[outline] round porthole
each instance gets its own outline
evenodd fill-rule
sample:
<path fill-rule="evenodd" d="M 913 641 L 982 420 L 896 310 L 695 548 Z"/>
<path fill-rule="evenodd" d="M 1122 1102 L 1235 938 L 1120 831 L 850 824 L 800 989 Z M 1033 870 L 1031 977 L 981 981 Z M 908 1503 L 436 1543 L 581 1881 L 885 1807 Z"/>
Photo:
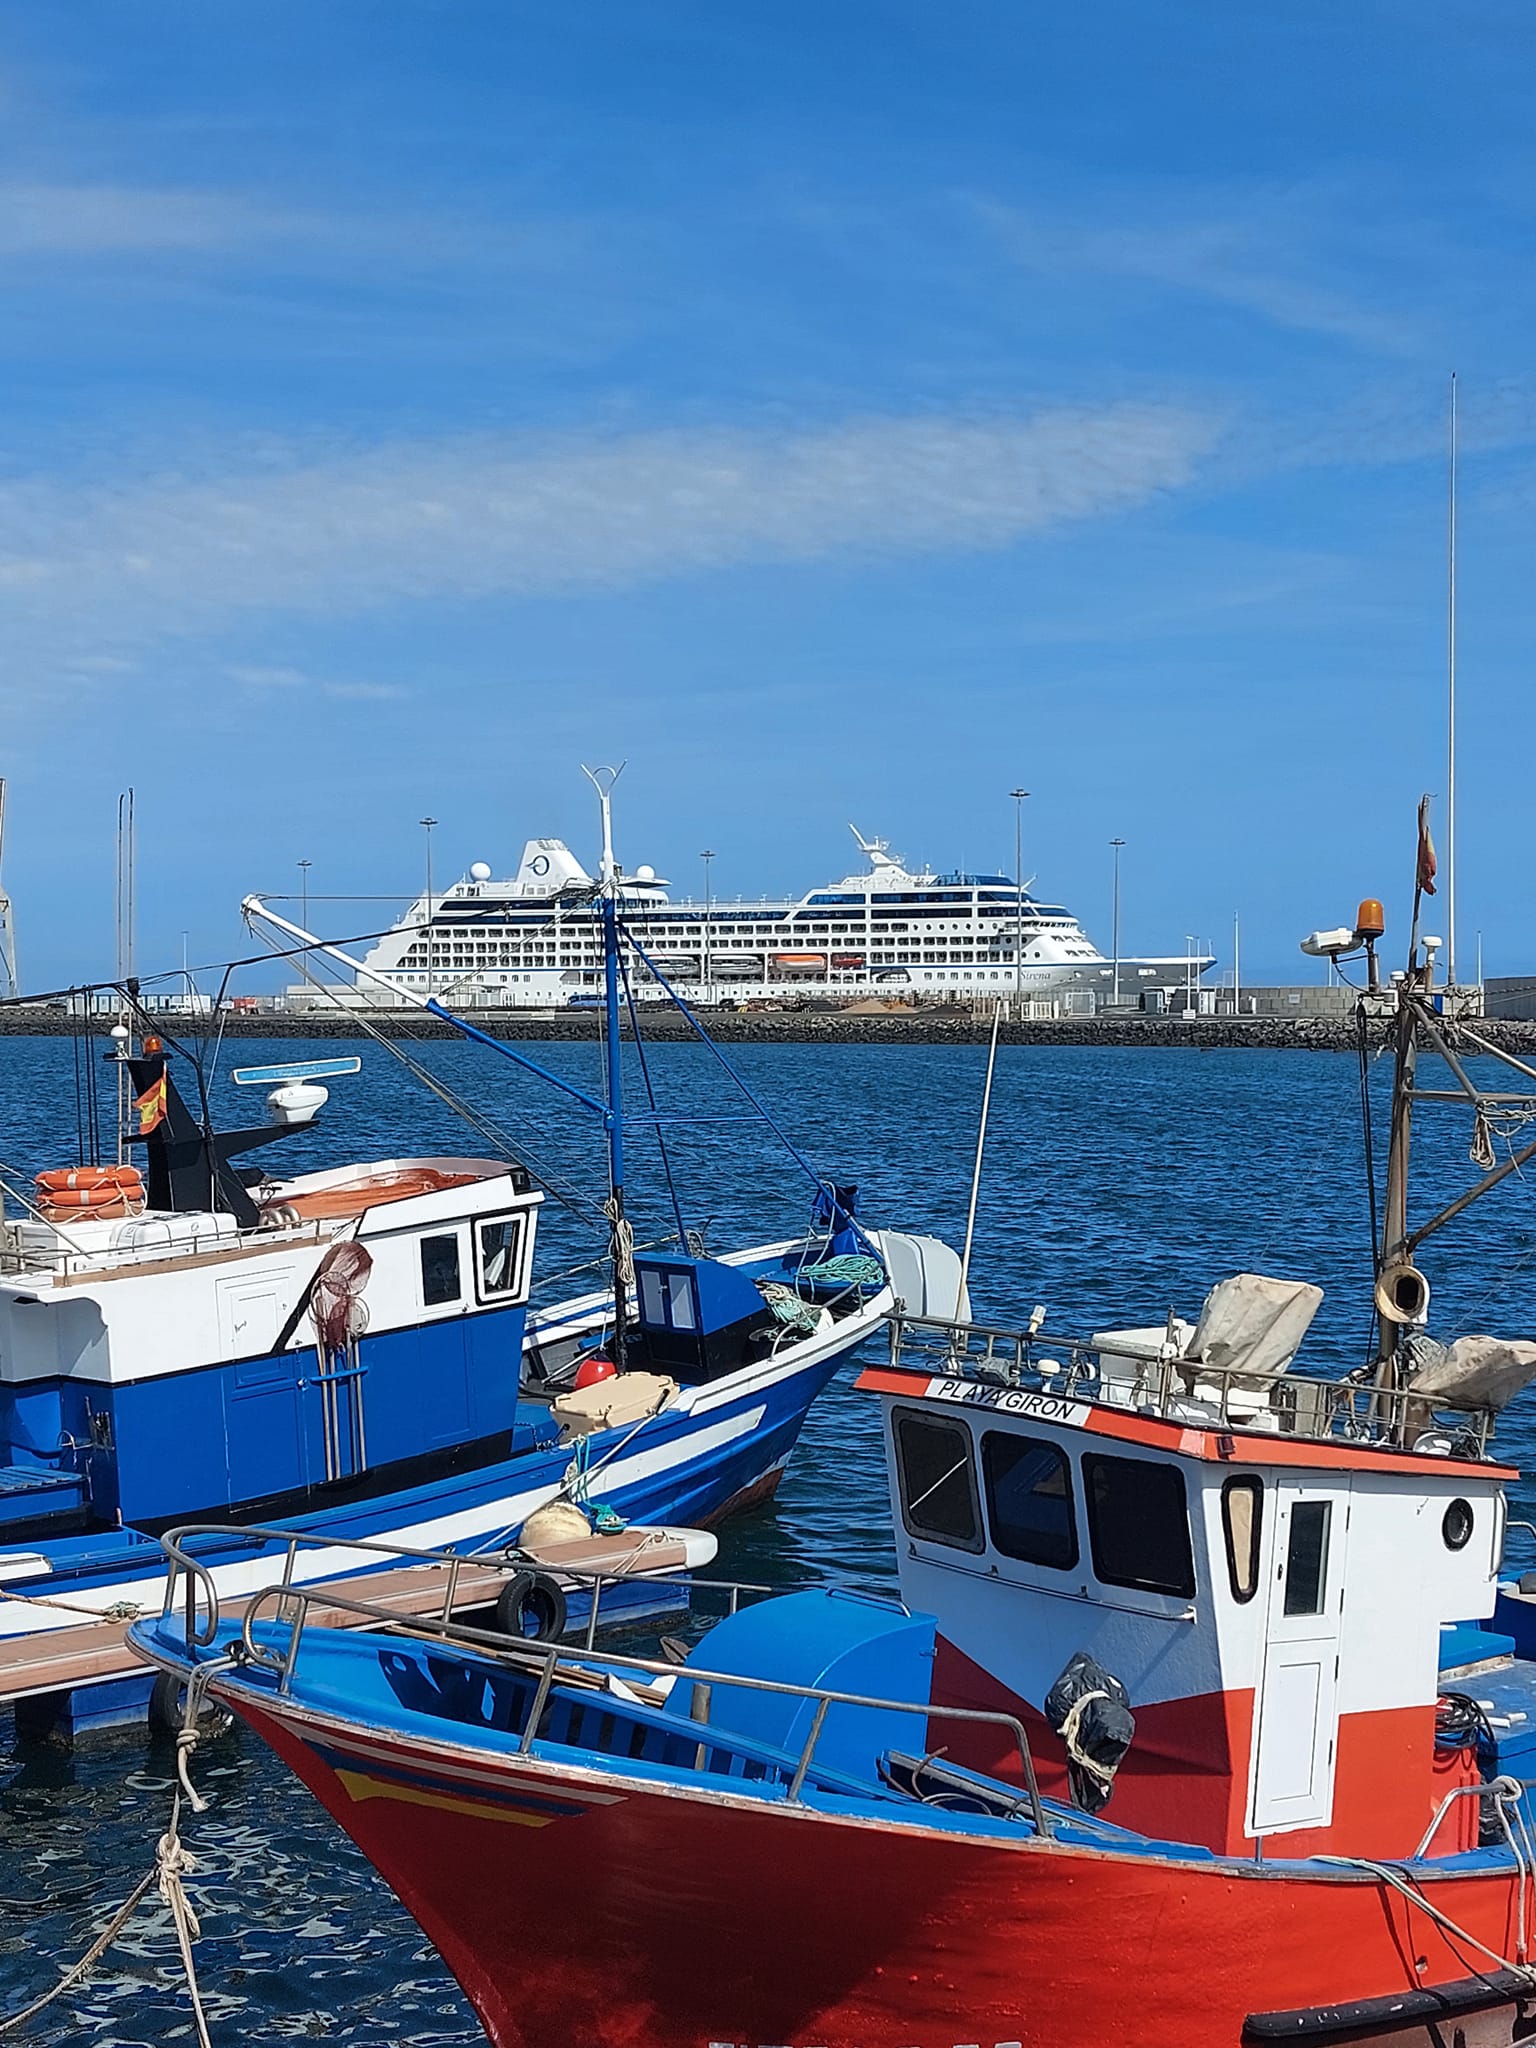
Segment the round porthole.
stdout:
<path fill-rule="evenodd" d="M 1457 1497 L 1446 1508 L 1442 1521 L 1442 1534 L 1446 1547 L 1453 1551 L 1458 1551 L 1465 1547 L 1473 1533 L 1474 1521 L 1473 1510 L 1467 1500 Z"/>

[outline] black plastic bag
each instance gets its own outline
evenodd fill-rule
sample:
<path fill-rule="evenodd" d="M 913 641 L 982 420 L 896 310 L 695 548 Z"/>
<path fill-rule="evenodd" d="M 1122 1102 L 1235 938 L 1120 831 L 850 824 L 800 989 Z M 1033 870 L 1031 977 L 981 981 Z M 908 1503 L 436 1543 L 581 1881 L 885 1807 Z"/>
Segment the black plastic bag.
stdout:
<path fill-rule="evenodd" d="M 1134 1737 L 1135 1725 L 1125 1685 L 1084 1651 L 1073 1655 L 1045 1697 L 1044 1710 L 1047 1721 L 1067 1747 L 1069 1785 L 1074 1803 L 1085 1812 L 1096 1813 L 1108 1803 L 1116 1772 Z"/>

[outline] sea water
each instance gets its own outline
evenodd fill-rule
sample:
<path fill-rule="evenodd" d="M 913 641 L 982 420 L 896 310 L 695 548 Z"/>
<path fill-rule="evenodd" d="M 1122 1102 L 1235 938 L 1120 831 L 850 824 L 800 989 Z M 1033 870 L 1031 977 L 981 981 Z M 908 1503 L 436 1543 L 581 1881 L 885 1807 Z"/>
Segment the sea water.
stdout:
<path fill-rule="evenodd" d="M 1240 1269 L 1313 1280 L 1326 1291 L 1305 1355 L 1319 1370 L 1361 1363 L 1370 1341 L 1370 1227 L 1357 1062 L 1347 1055 L 1297 1052 L 1001 1048 L 978 1208 L 972 1283 L 974 1314 L 1016 1328 L 1042 1303 L 1048 1330 L 1071 1334 L 1195 1313 L 1211 1284 Z M 317 1805 L 254 1738 L 236 1729 L 198 1752 L 194 1775 L 212 1806 L 185 1829 L 203 1935 L 195 1953 L 216 2043 L 295 2040 L 473 2044 L 483 2039 L 470 2011 L 419 1931 Z M 134 1730 L 84 1740 L 72 1754 L 17 1745 L 0 1714 L 0 2016 L 57 1980 L 149 1865 L 169 1808 L 171 1753 Z M 825 1177 L 857 1184 L 866 1220 L 962 1240 L 986 1054 L 983 1047 L 746 1046 L 730 1049 L 743 1083 Z M 645 1072 L 627 1051 L 629 1204 L 640 1243 L 677 1227 L 657 1135 L 664 1140 L 681 1219 L 716 1251 L 793 1233 L 804 1219 L 811 1182 L 704 1046 L 671 1043 L 650 1048 Z M 895 1562 L 876 1408 L 847 1367 L 813 1410 L 776 1502 L 724 1527 L 719 1572 L 784 1586 L 837 1577 L 890 1585 Z M 1424 1248 L 1437 1337 L 1478 1329 L 1530 1336 L 1536 1323 L 1536 1189 L 1518 1173 Z M 320 1124 L 280 1139 L 263 1157 L 275 1175 L 355 1159 L 484 1152 L 485 1142 L 382 1047 L 361 1045 L 362 1073 L 336 1083 Z M 483 1047 L 437 1042 L 405 1048 L 430 1076 L 494 1120 L 580 1208 L 601 1198 L 605 1140 L 594 1114 Z M 167 1916 L 146 1906 L 95 1973 L 19 2036 L 32 2043 L 155 2044 L 191 2037 Z M 0 1172 L 14 1182 L 79 1157 L 79 1103 L 93 1090 L 103 1130 L 116 1097 L 116 1068 L 68 1040 L 0 1040 Z M 203 1078 L 218 1127 L 263 1122 L 263 1089 L 234 1086 L 235 1068 L 351 1049 L 283 1040 L 208 1048 Z M 1475 1178 L 1460 1110 L 1424 1108 L 1415 1149 L 1415 1205 L 1421 1219 Z M 551 1198 L 540 1221 L 539 1265 L 555 1298 L 594 1283 L 580 1268 L 600 1248 L 580 1218 Z M 598 1048 L 566 1043 L 518 1048 L 588 1094 L 601 1091 Z M 1501 1422 L 1500 1452 L 1536 1463 L 1536 1394 L 1524 1395 Z M 1386 1062 L 1370 1072 L 1378 1173 L 1385 1153 Z M 1536 1493 L 1520 1490 L 1511 1513 L 1531 1516 Z"/>

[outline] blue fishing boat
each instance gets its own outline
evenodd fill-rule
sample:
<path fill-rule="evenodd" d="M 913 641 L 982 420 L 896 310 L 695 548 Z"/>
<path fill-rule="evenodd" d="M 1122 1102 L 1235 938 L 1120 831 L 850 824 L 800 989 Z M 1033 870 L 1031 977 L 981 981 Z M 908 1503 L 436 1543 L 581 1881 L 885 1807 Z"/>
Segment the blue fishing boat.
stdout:
<path fill-rule="evenodd" d="M 164 1573 L 159 1534 L 186 1521 L 289 1527 L 305 1536 L 299 1577 L 328 1580 L 369 1566 L 349 1542 L 491 1554 L 506 1550 L 534 1509 L 565 1500 L 597 1523 L 707 1524 L 773 1492 L 816 1394 L 900 1300 L 952 1311 L 962 1290 L 957 1256 L 935 1240 L 865 1227 L 852 1189 L 827 1181 L 791 1146 L 812 1187 L 812 1222 L 802 1234 L 710 1257 L 682 1225 L 665 1246 L 636 1249 L 627 1212 L 621 1020 L 635 1011 L 607 782 L 603 783 L 601 912 L 606 936 L 605 1091 L 597 1097 L 431 1001 L 432 1013 L 559 1089 L 599 1123 L 605 1138 L 608 1285 L 535 1314 L 529 1308 L 542 1189 L 524 1166 L 486 1157 L 400 1157 L 283 1177 L 236 1162 L 316 1120 L 329 1077 L 356 1059 L 237 1070 L 235 1080 L 270 1087 L 265 1126 L 216 1132 L 202 1081 L 194 1115 L 157 1039 L 121 1055 L 145 1164 L 84 1164 L 46 1174 L 0 1229 L 0 1698 L 42 1700 L 34 1716 L 67 1709 L 74 1726 L 122 1713 L 126 1622 L 159 1604 Z M 202 1538 L 204 1561 L 221 1593 L 233 1598 L 261 1583 L 270 1548 L 225 1533 Z M 247 911 L 296 932 L 253 898 Z"/>

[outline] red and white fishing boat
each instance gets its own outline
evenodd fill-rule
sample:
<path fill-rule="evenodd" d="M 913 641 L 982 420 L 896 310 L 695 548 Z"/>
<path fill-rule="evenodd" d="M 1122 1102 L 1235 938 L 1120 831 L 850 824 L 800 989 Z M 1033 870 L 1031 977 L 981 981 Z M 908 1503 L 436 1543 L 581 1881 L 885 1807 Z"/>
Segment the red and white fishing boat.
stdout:
<path fill-rule="evenodd" d="M 549 1645 L 508 1648 L 446 1624 L 429 1638 L 303 1627 L 303 1593 L 229 1623 L 203 1608 L 190 1640 L 180 1598 L 135 1633 L 145 1655 L 209 1688 L 288 1760 L 401 1897 L 457 1977 L 501 2048 L 1222 2048 L 1271 2041 L 1505 2048 L 1536 2033 L 1536 1882 L 1527 1781 L 1536 1751 L 1536 1583 L 1500 1581 L 1510 1469 L 1489 1454 L 1495 1412 L 1536 1370 L 1536 1345 L 1476 1337 L 1434 1345 L 1417 1245 L 1536 1147 L 1488 1156 L 1516 1099 L 1479 1090 L 1465 1060 L 1496 1049 L 1433 988 L 1433 950 L 1412 944 L 1406 978 L 1381 991 L 1374 958 L 1380 914 L 1372 904 L 1326 950 L 1367 954 L 1366 1010 L 1390 1021 L 1396 1064 L 1373 1360 L 1342 1379 L 1291 1368 L 1320 1291 L 1248 1274 L 1215 1287 L 1198 1319 L 1062 1342 L 1041 1330 L 897 1319 L 889 1359 L 860 1381 L 884 1410 L 902 1600 L 820 1589 L 743 1608 L 706 1635 L 682 1667 Z M 1415 1230 L 1408 1217 L 1408 1142 L 1415 1104 L 1456 1094 L 1476 1114 L 1483 1178 Z M 1420 1086 L 1415 1061 L 1425 1043 L 1448 1063 L 1451 1088 Z"/>

